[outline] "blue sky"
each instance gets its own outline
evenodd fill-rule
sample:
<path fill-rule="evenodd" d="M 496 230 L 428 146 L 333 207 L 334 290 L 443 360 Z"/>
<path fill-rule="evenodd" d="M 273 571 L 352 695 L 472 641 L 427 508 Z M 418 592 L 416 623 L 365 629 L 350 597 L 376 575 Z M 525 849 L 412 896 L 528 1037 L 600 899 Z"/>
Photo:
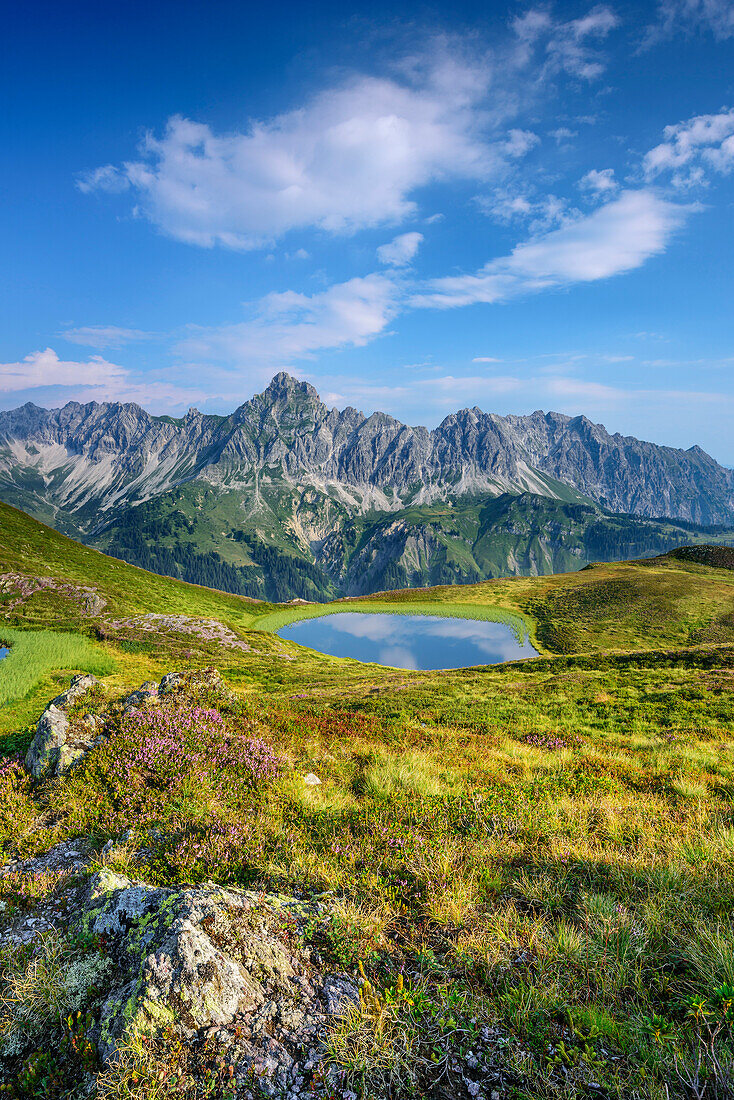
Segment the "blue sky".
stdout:
<path fill-rule="evenodd" d="M 230 411 L 284 368 L 314 384 L 328 403 L 384 410 L 412 423 L 435 424 L 456 407 L 475 406 L 502 413 L 550 409 L 586 415 L 613 430 L 683 447 L 698 443 L 727 465 L 734 461 L 734 1 L 663 0 L 659 3 L 452 4 L 217 3 L 29 3 L 7 17 L 0 66 L 3 87 L 1 196 L 0 405 L 59 405 L 68 400 L 134 400 L 153 412 Z"/>

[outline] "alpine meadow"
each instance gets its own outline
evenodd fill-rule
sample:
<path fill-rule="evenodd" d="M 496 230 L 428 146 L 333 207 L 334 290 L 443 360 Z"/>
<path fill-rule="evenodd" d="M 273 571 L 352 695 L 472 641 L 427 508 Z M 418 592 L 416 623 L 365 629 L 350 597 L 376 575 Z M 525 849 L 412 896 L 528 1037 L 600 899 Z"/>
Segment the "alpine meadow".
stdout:
<path fill-rule="evenodd" d="M 734 1100 L 734 221 L 734 6 L 730 0 L 385 3 L 256 5 L 244 0 L 29 4 L 4 11 L 2 266 L 0 373 L 0 1099 L 43 1100 Z"/>

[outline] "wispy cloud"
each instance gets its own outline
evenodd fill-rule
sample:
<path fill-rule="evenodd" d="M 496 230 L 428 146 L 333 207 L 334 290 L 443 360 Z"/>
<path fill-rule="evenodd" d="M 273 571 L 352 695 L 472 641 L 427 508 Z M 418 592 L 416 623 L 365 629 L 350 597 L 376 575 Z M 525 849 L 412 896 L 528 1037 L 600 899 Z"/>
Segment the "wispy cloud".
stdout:
<path fill-rule="evenodd" d="M 515 222 L 524 222 L 532 234 L 546 231 L 561 225 L 579 215 L 578 211 L 570 208 L 566 200 L 553 194 L 538 196 L 525 192 L 514 192 L 506 188 L 495 190 L 492 194 L 477 196 L 475 201 L 482 212 L 500 224 L 510 225 Z"/>
<path fill-rule="evenodd" d="M 396 283 L 387 275 L 371 274 L 339 284 L 311 296 L 290 291 L 268 295 L 255 304 L 251 318 L 236 324 L 195 330 L 178 344 L 177 352 L 185 358 L 221 361 L 235 368 L 255 362 L 267 364 L 310 358 L 318 351 L 364 345 L 383 332 L 397 312 L 399 293 Z"/>
<path fill-rule="evenodd" d="M 140 330 L 113 326 L 88 326 L 66 329 L 58 334 L 62 339 L 74 344 L 102 349 L 107 348 L 119 348 L 130 342 L 150 339 L 154 334 Z"/>
<path fill-rule="evenodd" d="M 98 168 L 79 177 L 78 185 L 83 192 L 132 190 L 141 211 L 168 236 L 206 247 L 218 244 L 237 249 L 258 248 L 296 228 L 317 227 L 331 233 L 352 233 L 364 228 L 400 222 L 417 210 L 412 192 L 434 180 L 489 178 L 508 155 L 515 156 L 530 143 L 527 136 L 489 140 L 483 129 L 487 119 L 480 109 L 493 73 L 486 58 L 480 63 L 452 56 L 438 42 L 428 64 L 416 65 L 401 78 L 355 77 L 317 95 L 300 108 L 263 121 L 253 121 L 241 132 L 218 134 L 207 124 L 176 115 L 169 119 L 163 136 L 146 135 L 137 160 Z"/>
<path fill-rule="evenodd" d="M 474 275 L 451 276 L 435 280 L 411 300 L 415 306 L 447 308 L 479 302 L 498 302 L 523 294 L 606 278 L 638 268 L 649 258 L 664 251 L 676 230 L 683 224 L 691 208 L 668 201 L 650 190 L 626 191 L 591 214 L 546 234 L 518 245 L 510 255 L 492 260 Z"/>
<path fill-rule="evenodd" d="M 734 4 L 729 0 L 661 0 L 658 7 L 656 22 L 649 27 L 643 42 L 643 48 L 648 48 L 663 39 L 672 37 L 676 34 L 697 31 L 710 32 L 717 40 L 724 40 L 734 36 Z"/>
<path fill-rule="evenodd" d="M 542 59 L 544 73 L 564 73 L 588 81 L 597 78 L 603 73 L 606 63 L 597 45 L 618 25 L 618 18 L 607 5 L 597 5 L 582 17 L 566 22 L 556 19 L 549 8 L 532 8 L 514 20 L 513 28 L 520 44 L 526 55 L 539 54 Z"/>
<path fill-rule="evenodd" d="M 490 47 L 457 38 L 434 37 L 412 56 L 393 63 L 389 76 L 353 75 L 311 97 L 296 108 L 270 118 L 249 121 L 234 131 L 220 132 L 205 122 L 177 114 L 170 117 L 162 134 L 147 132 L 134 159 L 81 172 L 76 181 L 81 192 L 131 193 L 137 211 L 170 237 L 204 247 L 221 246 L 242 250 L 268 247 L 293 230 L 316 229 L 332 234 L 353 234 L 361 230 L 402 223 L 417 213 L 418 191 L 430 184 L 464 180 L 486 184 L 500 179 L 542 141 L 534 131 L 516 124 L 523 107 L 537 101 L 542 88 L 563 74 L 589 82 L 602 74 L 606 63 L 600 45 L 618 21 L 609 7 L 598 4 L 579 20 L 557 20 L 548 9 L 534 8 L 515 20 L 507 36 Z"/>

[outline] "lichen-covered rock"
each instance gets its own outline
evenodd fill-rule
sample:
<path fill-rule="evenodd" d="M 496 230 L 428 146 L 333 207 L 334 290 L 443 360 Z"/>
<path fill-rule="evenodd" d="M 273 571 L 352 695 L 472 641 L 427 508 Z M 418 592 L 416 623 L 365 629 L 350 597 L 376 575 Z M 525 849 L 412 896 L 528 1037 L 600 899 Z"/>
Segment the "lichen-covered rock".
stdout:
<path fill-rule="evenodd" d="M 25 757 L 26 768 L 35 778 L 61 774 L 93 746 L 96 729 L 88 725 L 84 731 L 72 731 L 67 712 L 88 690 L 98 683 L 97 679 L 88 673 L 74 677 L 68 689 L 50 702 L 39 719 L 34 737 Z"/>
<path fill-rule="evenodd" d="M 307 1045 L 317 1043 L 326 1022 L 357 1000 L 357 985 L 345 975 L 317 974 L 311 964 L 309 950 L 293 946 L 313 909 L 294 899 L 227 889 L 213 884 L 175 889 L 154 887 L 103 870 L 90 879 L 81 923 L 84 931 L 102 937 L 107 955 L 114 964 L 114 982 L 103 997 L 97 1045 L 101 1058 L 107 1062 L 134 1031 L 152 1034 L 171 1026 L 187 1039 L 218 1028 L 231 1039 L 236 1032 L 242 1074 L 251 1070 L 270 1079 L 285 1081 Z"/>
<path fill-rule="evenodd" d="M 182 688 L 206 688 L 221 691 L 226 690 L 221 675 L 215 667 L 197 670 L 169 673 L 163 677 L 158 687 L 159 695 L 165 695 Z"/>
<path fill-rule="evenodd" d="M 146 681 L 137 689 L 128 695 L 123 702 L 123 711 L 138 709 L 157 699 L 159 692 L 159 687 L 157 683 L 153 681 Z"/>

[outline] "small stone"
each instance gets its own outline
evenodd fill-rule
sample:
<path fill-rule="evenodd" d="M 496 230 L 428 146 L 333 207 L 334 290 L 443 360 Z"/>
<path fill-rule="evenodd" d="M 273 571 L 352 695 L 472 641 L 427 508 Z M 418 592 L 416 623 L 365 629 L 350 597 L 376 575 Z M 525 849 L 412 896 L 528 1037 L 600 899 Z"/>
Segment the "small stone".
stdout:
<path fill-rule="evenodd" d="M 314 786 L 321 785 L 321 779 L 313 773 L 309 773 L 304 776 L 304 783 L 308 786 Z"/>

